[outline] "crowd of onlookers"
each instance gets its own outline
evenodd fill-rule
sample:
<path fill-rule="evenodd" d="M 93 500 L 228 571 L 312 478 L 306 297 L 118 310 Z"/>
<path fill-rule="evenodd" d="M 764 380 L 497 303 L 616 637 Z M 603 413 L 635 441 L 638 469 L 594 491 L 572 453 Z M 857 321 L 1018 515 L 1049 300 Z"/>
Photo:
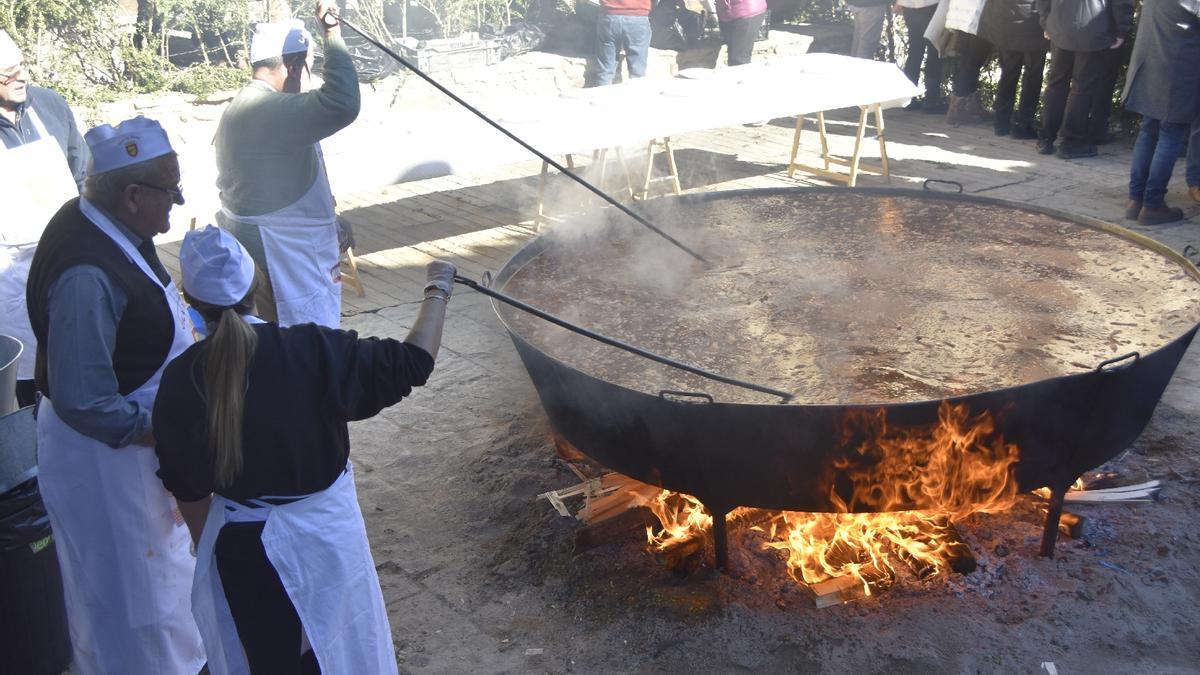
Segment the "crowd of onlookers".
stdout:
<path fill-rule="evenodd" d="M 1097 156 L 1098 145 L 1112 141 L 1109 119 L 1120 68 L 1129 59 L 1121 99 L 1126 110 L 1142 115 L 1131 166 L 1126 218 L 1147 226 L 1183 220 L 1183 210 L 1166 205 L 1165 194 L 1178 157 L 1186 152 L 1189 197 L 1200 203 L 1200 35 L 1200 0 L 1142 0 L 1131 50 L 1126 40 L 1134 31 L 1135 0 L 895 0 L 846 0 L 855 22 L 851 56 L 874 58 L 888 9 L 902 16 L 908 35 L 908 53 L 902 68 L 914 83 L 920 82 L 923 67 L 925 96 L 910 103 L 907 109 L 945 115 L 951 125 L 992 122 L 997 135 L 1036 140 L 1036 152 L 1071 160 Z M 1000 70 L 992 111 L 985 109 L 979 93 L 980 76 L 994 53 Z M 948 99 L 942 97 L 945 63 L 952 63 Z M 1036 121 L 1040 102 L 1040 126 Z"/>
<path fill-rule="evenodd" d="M 909 40 L 902 70 L 916 84 L 923 84 L 924 96 L 913 100 L 906 109 L 945 116 L 951 125 L 992 123 L 997 135 L 1036 141 L 1036 152 L 1071 160 L 1097 156 L 1097 146 L 1114 140 L 1109 128 L 1115 90 L 1123 64 L 1129 63 L 1120 97 L 1125 109 L 1143 116 L 1132 159 L 1126 217 L 1148 226 L 1183 220 L 1183 210 L 1166 205 L 1167 186 L 1179 155 L 1187 154 L 1187 189 L 1192 200 L 1200 202 L 1200 23 L 1200 0 L 844 0 L 853 20 L 851 56 L 875 59 L 889 12 L 901 18 Z M 650 41 L 652 0 L 599 0 L 595 85 L 611 83 L 619 54 L 624 50 L 631 78 L 644 75 Z M 729 65 L 748 64 L 753 44 L 767 15 L 767 0 L 664 0 L 716 14 Z M 991 111 L 980 96 L 980 80 L 994 54 L 1000 69 Z"/>

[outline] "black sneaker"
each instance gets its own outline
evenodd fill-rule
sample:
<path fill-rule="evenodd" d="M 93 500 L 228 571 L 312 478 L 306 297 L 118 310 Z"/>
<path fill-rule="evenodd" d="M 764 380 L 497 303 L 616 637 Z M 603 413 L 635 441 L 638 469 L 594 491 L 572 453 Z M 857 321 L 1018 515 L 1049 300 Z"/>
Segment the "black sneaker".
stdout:
<path fill-rule="evenodd" d="M 1032 127 L 1033 126 L 1017 123 L 1019 124 L 1014 124 L 1011 130 L 1011 137 L 1015 139 L 1026 140 L 1038 138 L 1037 130 Z"/>
<path fill-rule="evenodd" d="M 1058 149 L 1057 156 L 1062 159 L 1067 160 L 1093 157 L 1098 155 L 1098 150 L 1096 146 L 1092 144 L 1068 145 L 1064 144 Z"/>
<path fill-rule="evenodd" d="M 994 134 L 997 136 L 1008 136 L 1011 131 L 1011 127 L 1003 126 L 994 126 Z"/>
<path fill-rule="evenodd" d="M 923 110 L 924 106 L 923 102 L 919 99 L 913 98 L 908 104 L 904 106 L 904 110 L 912 112 L 919 112 Z"/>
<path fill-rule="evenodd" d="M 1055 146 L 1053 141 L 1043 139 L 1039 139 L 1036 145 L 1036 149 L 1039 154 L 1046 155 L 1051 155 L 1055 153 Z"/>

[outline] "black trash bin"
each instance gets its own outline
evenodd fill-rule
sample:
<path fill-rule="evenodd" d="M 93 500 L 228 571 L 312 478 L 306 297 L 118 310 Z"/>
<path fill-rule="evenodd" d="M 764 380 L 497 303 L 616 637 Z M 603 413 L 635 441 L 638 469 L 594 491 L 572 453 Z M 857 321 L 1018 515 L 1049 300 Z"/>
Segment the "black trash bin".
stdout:
<path fill-rule="evenodd" d="M 61 675 L 70 664 L 71 651 L 61 576 L 48 517 L 38 489 L 36 474 L 35 449 L 36 437 L 32 406 L 0 417 L 0 672 L 36 675 Z"/>

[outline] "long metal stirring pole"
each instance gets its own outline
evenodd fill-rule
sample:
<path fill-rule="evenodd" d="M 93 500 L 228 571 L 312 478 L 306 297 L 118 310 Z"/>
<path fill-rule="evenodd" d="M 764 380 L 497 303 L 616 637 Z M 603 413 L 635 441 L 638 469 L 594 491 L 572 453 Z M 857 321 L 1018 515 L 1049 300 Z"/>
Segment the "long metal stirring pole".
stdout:
<path fill-rule="evenodd" d="M 566 175 L 593 193 L 702 263 L 707 267 L 711 267 L 711 262 L 659 228 L 583 178 L 568 169 L 547 155 L 538 150 L 474 107 L 419 69 L 412 63 L 383 44 L 375 37 L 346 19 L 335 15 L 339 22 L 354 31 L 369 42 L 416 74 L 427 82 L 494 128 L 529 151 L 560 172 Z"/>
<path fill-rule="evenodd" d="M 452 279 L 457 283 L 467 286 L 478 292 L 581 335 L 665 365 L 712 380 L 734 386 L 780 397 L 785 402 L 792 401 L 794 394 L 721 375 L 689 364 L 674 360 L 576 325 L 493 289 L 472 279 L 456 274 Z"/>

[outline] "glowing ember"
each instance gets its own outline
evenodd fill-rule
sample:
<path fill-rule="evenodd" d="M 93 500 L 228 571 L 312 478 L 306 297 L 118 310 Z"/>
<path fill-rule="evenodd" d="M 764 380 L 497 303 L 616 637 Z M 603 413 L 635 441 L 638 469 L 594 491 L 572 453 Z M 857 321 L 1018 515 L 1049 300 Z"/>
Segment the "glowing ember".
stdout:
<path fill-rule="evenodd" d="M 829 485 L 851 485 L 851 489 L 831 490 L 832 501 L 842 513 L 766 512 L 741 508 L 729 514 L 730 525 L 750 524 L 767 539 L 764 547 L 784 552 L 790 576 L 809 585 L 837 577 L 851 576 L 863 584 L 865 592 L 890 584 L 895 578 L 897 561 L 910 567 L 925 578 L 946 572 L 958 541 L 951 522 L 977 512 L 997 512 L 1013 506 L 1018 495 L 1011 469 L 1018 456 L 1018 448 L 997 435 L 989 413 L 971 417 L 966 406 L 942 403 L 937 424 L 921 428 L 889 426 L 883 411 L 849 418 L 843 428 L 843 446 L 852 449 L 848 456 L 835 462 Z M 664 490 L 647 504 L 661 524 L 646 531 L 651 548 L 662 551 L 683 540 L 709 536 L 713 521 L 696 498 Z M 921 504 L 922 511 L 907 510 Z"/>

